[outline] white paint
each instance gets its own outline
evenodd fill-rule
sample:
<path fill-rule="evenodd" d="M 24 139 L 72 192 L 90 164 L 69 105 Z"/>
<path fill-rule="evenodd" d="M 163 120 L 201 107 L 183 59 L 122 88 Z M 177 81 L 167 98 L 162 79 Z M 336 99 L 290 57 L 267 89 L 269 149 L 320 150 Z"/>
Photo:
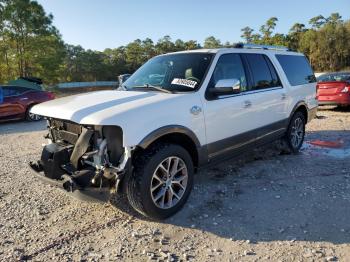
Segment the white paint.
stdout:
<path fill-rule="evenodd" d="M 161 127 L 169 125 L 181 125 L 188 128 L 194 132 L 202 145 L 206 143 L 204 128 L 204 123 L 203 112 L 195 116 L 189 112 L 193 105 L 201 105 L 201 101 L 198 93 L 174 94 L 170 94 L 153 91 L 148 92 L 126 91 L 100 91 L 76 95 L 53 100 L 49 103 L 47 102 L 37 105 L 32 108 L 32 113 L 49 117 L 73 121 L 76 123 L 88 125 L 116 125 L 122 128 L 124 137 L 123 142 L 124 146 L 133 146 L 139 144 L 141 140 L 153 131 Z"/>
<path fill-rule="evenodd" d="M 80 124 L 93 125 L 113 125 L 120 126 L 123 130 L 123 146 L 135 146 L 144 138 L 153 131 L 166 125 L 180 125 L 188 128 L 193 131 L 202 145 L 226 138 L 287 118 L 298 101 L 305 101 L 310 109 L 317 106 L 315 83 L 291 87 L 274 54 L 295 55 L 303 55 L 299 53 L 280 51 L 245 49 L 217 49 L 215 50 L 201 50 L 181 52 L 179 53 L 194 52 L 208 52 L 216 54 L 201 87 L 197 92 L 190 92 L 178 94 L 168 94 L 155 91 L 146 92 L 126 91 L 101 91 L 77 95 L 54 100 L 37 105 L 32 108 L 32 113 L 50 117 L 73 121 Z M 276 88 L 267 92 L 253 92 L 221 100 L 207 101 L 205 97 L 205 91 L 219 57 L 228 53 L 257 53 L 267 55 L 275 67 L 281 79 L 283 88 Z M 204 109 L 197 115 L 193 115 L 189 112 L 194 105 Z M 244 104 L 248 100 L 252 103 L 251 107 L 245 109 Z M 283 95 L 287 99 L 282 99 Z"/>

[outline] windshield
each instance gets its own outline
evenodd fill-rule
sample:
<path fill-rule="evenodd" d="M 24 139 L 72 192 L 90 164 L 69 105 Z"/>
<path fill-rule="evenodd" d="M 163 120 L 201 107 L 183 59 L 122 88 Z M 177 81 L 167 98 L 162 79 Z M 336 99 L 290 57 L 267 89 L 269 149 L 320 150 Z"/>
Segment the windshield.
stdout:
<path fill-rule="evenodd" d="M 335 81 L 340 82 L 349 81 L 350 79 L 350 72 L 341 72 L 343 73 L 338 73 L 326 74 L 319 76 L 317 79 L 318 82 L 331 82 Z"/>
<path fill-rule="evenodd" d="M 204 78 L 211 61 L 213 54 L 201 53 L 186 53 L 181 54 L 175 54 L 160 56 L 154 58 L 150 60 L 138 69 L 123 85 L 127 90 L 148 89 L 154 91 L 158 90 L 154 87 L 160 88 L 174 92 L 178 91 L 180 92 L 193 91 L 199 88 Z"/>

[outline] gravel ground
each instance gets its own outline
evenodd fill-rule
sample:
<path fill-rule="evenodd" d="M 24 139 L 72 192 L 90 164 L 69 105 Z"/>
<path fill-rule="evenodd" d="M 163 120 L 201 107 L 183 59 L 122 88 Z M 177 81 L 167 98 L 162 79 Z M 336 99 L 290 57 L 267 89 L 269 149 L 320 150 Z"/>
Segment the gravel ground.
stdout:
<path fill-rule="evenodd" d="M 32 176 L 27 167 L 28 162 L 39 158 L 46 123 L 13 122 L 0 125 L 0 261 L 32 260 L 37 261 L 158 261 L 326 261 L 350 261 L 350 112 L 328 109 L 317 112 L 319 117 L 308 125 L 305 145 L 299 155 L 281 155 L 277 144 L 257 151 L 239 160 L 229 161 L 203 171 L 196 175 L 194 189 L 186 206 L 175 216 L 162 222 L 150 221 L 133 212 L 126 203 L 113 201 L 108 204 L 86 203 L 69 197 L 57 189 L 41 184 Z M 313 140 L 336 141 L 340 148 L 332 149 L 312 145 Z"/>

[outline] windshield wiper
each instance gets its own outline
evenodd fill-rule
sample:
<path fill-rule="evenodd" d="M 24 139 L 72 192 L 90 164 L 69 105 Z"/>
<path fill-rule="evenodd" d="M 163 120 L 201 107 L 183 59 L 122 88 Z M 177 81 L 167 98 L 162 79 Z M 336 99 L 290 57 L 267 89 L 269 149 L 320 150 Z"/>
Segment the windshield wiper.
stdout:
<path fill-rule="evenodd" d="M 131 87 L 134 88 L 142 88 L 146 89 L 148 88 L 159 91 L 167 93 L 174 93 L 171 91 L 158 86 L 154 86 L 149 84 L 144 84 L 146 85 L 136 86 Z"/>

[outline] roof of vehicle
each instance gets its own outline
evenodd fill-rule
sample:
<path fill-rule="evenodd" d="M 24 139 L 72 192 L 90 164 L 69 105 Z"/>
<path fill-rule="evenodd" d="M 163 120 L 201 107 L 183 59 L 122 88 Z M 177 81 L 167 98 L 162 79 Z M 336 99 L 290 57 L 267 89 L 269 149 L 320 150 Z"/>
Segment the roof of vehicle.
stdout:
<path fill-rule="evenodd" d="M 336 72 L 326 73 L 318 76 L 317 79 L 318 82 L 324 82 L 322 83 L 328 82 L 332 82 L 336 81 L 341 82 L 349 81 L 350 79 L 350 72 L 346 71 L 341 71 L 343 72 Z"/>
<path fill-rule="evenodd" d="M 215 54 L 220 53 L 228 53 L 232 52 L 241 53 L 266 53 L 264 54 L 270 53 L 275 54 L 296 55 L 302 55 L 304 54 L 292 51 L 291 51 L 276 49 L 272 49 L 252 48 L 218 48 L 214 49 L 198 49 L 181 51 L 164 54 L 164 55 L 175 54 L 197 53 L 211 53 Z"/>
<path fill-rule="evenodd" d="M 37 82 L 33 81 L 30 81 L 25 78 L 19 78 L 16 80 L 12 80 L 8 82 L 8 85 L 12 86 L 25 87 L 38 90 L 42 90 L 42 86 Z"/>

